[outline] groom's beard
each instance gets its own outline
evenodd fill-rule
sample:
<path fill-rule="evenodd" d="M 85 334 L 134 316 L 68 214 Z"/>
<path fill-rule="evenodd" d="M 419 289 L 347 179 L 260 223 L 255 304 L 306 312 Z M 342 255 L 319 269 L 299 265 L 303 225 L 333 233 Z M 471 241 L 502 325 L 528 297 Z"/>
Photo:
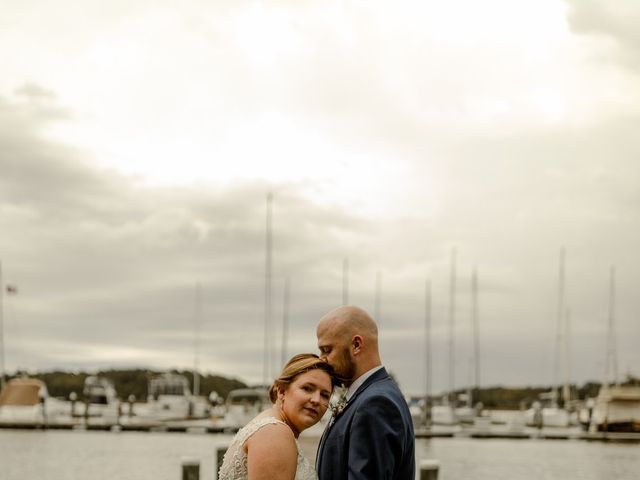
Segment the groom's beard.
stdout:
<path fill-rule="evenodd" d="M 351 385 L 355 379 L 356 366 L 351 357 L 349 349 L 345 348 L 340 354 L 339 363 L 334 369 L 336 373 L 340 378 L 346 386 Z"/>

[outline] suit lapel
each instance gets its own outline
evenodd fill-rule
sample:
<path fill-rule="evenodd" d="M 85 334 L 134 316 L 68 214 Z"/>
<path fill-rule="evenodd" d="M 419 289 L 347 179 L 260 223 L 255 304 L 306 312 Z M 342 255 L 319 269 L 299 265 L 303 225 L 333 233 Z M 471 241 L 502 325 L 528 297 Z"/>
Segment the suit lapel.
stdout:
<path fill-rule="evenodd" d="M 388 374 L 385 368 L 383 367 L 371 375 L 356 391 L 346 404 L 341 412 L 332 419 L 325 429 L 321 437 L 318 447 L 316 462 L 316 469 L 318 469 L 321 459 L 324 443 L 330 431 L 345 413 L 348 408 L 355 402 L 356 398 L 372 384 L 383 379 L 388 378 Z"/>
<path fill-rule="evenodd" d="M 343 410 L 343 412 L 352 404 L 354 403 L 356 398 L 371 385 L 376 382 L 384 379 L 388 377 L 388 374 L 385 368 L 383 367 L 372 374 L 356 391 L 349 400 Z"/>
<path fill-rule="evenodd" d="M 328 424 L 324 431 L 320 441 L 320 449 L 323 442 L 328 433 L 333 426 L 345 413 L 349 406 L 353 404 L 358 396 L 372 384 L 377 381 L 382 380 L 388 377 L 388 375 L 384 367 L 373 374 L 361 385 L 347 402 L 341 412 L 331 419 Z"/>

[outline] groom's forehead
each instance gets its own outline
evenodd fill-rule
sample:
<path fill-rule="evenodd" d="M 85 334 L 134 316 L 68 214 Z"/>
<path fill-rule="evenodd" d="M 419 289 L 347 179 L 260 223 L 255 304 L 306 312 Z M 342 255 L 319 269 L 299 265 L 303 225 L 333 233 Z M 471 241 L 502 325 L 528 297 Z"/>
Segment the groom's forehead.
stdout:
<path fill-rule="evenodd" d="M 318 347 L 327 346 L 333 344 L 335 341 L 336 336 L 334 330 L 333 332 L 329 325 L 327 325 L 323 328 L 319 328 L 317 332 Z"/>

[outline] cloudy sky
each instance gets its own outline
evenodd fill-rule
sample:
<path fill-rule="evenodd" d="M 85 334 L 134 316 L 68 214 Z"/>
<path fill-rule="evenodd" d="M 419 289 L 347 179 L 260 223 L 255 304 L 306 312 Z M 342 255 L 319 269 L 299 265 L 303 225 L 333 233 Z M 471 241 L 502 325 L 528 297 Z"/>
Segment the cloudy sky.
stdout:
<path fill-rule="evenodd" d="M 315 323 L 324 313 L 343 302 L 343 262 L 348 259 L 348 301 L 378 314 L 383 360 L 407 392 L 424 390 L 425 283 L 431 284 L 433 391 L 447 389 L 451 255 L 456 250 L 455 387 L 471 382 L 471 271 L 477 268 L 482 385 L 546 385 L 563 375 L 554 367 L 560 250 L 566 249 L 566 305 L 569 312 L 570 379 L 579 382 L 604 377 L 610 267 L 615 266 L 615 320 L 619 374 L 640 374 L 640 137 L 640 5 L 634 0 L 581 0 L 331 1 L 46 1 L 26 0 L 5 5 L 0 11 L 0 255 L 3 284 L 18 286 L 18 295 L 3 295 L 5 361 L 7 370 L 93 369 L 114 367 L 192 368 L 197 359 L 201 370 L 259 383 L 263 377 L 266 195 L 273 192 L 273 364 L 280 360 L 285 278 L 290 278 L 288 354 L 315 350 Z M 375 306 L 376 278 L 380 278 L 379 311 Z"/>

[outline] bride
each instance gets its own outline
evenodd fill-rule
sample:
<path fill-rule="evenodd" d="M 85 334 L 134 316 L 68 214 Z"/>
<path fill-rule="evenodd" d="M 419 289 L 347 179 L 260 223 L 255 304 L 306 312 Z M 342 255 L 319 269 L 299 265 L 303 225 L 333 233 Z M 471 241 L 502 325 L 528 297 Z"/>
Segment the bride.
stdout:
<path fill-rule="evenodd" d="M 335 381 L 335 376 L 332 367 L 314 354 L 300 354 L 293 357 L 285 366 L 282 372 L 270 388 L 269 393 L 273 406 L 259 414 L 237 433 L 227 451 L 218 475 L 218 480 L 317 480 L 317 475 L 313 467 L 302 453 L 297 438 L 301 432 L 317 423 L 327 410 Z"/>

